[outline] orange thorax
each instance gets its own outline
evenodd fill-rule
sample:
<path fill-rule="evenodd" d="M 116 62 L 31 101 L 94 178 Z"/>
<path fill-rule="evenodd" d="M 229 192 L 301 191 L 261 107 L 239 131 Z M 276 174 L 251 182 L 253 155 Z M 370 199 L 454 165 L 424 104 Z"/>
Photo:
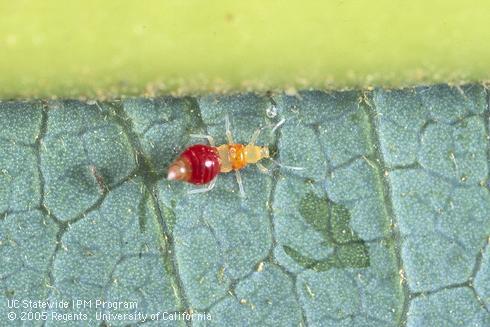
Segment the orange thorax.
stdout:
<path fill-rule="evenodd" d="M 232 144 L 225 144 L 217 147 L 219 153 L 220 159 L 220 165 L 221 167 L 220 172 L 228 172 L 232 170 L 239 170 L 243 168 L 248 164 L 257 162 L 260 160 L 269 156 L 269 152 L 268 147 L 262 147 L 254 145 Z"/>

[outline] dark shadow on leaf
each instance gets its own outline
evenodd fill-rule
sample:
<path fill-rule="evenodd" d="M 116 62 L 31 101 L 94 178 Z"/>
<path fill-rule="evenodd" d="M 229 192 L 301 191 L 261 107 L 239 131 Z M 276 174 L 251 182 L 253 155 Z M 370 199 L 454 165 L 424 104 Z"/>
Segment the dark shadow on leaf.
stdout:
<path fill-rule="evenodd" d="M 303 255 L 296 250 L 286 245 L 283 246 L 284 251 L 297 263 L 304 268 L 319 271 L 325 271 L 331 268 L 364 268 L 370 265 L 368 249 L 364 241 L 350 228 L 349 224 L 351 216 L 349 210 L 344 206 L 333 202 L 326 197 L 320 197 L 313 193 L 309 193 L 300 201 L 300 213 L 305 221 L 309 225 L 323 236 L 324 240 L 321 245 L 333 248 L 334 250 L 326 259 L 318 260 Z"/>

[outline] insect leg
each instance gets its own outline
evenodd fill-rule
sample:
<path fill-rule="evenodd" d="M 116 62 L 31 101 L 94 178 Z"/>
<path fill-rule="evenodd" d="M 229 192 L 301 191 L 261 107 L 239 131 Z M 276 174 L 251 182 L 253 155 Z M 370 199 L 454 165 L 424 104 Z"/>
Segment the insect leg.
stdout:
<path fill-rule="evenodd" d="M 257 140 L 259 136 L 262 131 L 263 130 L 271 127 L 273 125 L 267 125 L 265 126 L 255 130 L 250 140 L 249 144 L 254 145 Z"/>
<path fill-rule="evenodd" d="M 256 129 L 253 134 L 250 140 L 249 144 L 251 145 L 255 145 L 255 143 L 257 140 L 259 136 L 262 129 L 261 127 L 260 129 Z"/>
<path fill-rule="evenodd" d="M 240 172 L 237 170 L 234 172 L 236 173 L 236 177 L 240 192 L 241 197 L 245 197 L 245 193 L 241 176 Z"/>
<path fill-rule="evenodd" d="M 225 120 L 226 136 L 229 144 L 234 144 L 230 126 L 229 116 L 227 115 L 225 116 Z"/>
<path fill-rule="evenodd" d="M 211 146 L 215 146 L 215 143 L 213 137 L 209 135 L 199 134 L 190 134 L 189 136 L 193 138 L 202 138 L 207 139 L 209 143 Z"/>
<path fill-rule="evenodd" d="M 267 174 L 271 173 L 270 172 L 270 170 L 262 164 L 259 162 L 257 162 L 256 165 L 260 171 L 261 172 Z"/>
<path fill-rule="evenodd" d="M 217 177 L 211 181 L 207 187 L 203 188 L 198 188 L 190 190 L 186 193 L 190 194 L 193 194 L 204 193 L 212 190 L 214 187 L 216 183 L 217 179 Z"/>

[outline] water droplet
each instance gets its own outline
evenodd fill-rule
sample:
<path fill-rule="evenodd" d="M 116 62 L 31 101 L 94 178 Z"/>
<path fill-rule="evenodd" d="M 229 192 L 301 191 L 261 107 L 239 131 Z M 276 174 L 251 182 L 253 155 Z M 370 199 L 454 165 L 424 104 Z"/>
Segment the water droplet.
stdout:
<path fill-rule="evenodd" d="M 273 118 L 277 116 L 277 107 L 273 104 L 271 104 L 271 106 L 267 108 L 266 113 L 267 117 L 272 119 Z"/>

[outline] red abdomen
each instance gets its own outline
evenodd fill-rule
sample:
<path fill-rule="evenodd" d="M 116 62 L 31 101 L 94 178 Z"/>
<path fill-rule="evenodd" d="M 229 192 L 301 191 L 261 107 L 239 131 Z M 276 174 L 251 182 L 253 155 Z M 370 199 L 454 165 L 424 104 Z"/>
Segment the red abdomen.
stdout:
<path fill-rule="evenodd" d="M 220 161 L 218 153 L 215 147 L 200 144 L 196 144 L 186 149 L 180 156 L 189 163 L 191 171 L 189 176 L 187 182 L 194 184 L 205 184 L 210 182 L 216 177 L 220 170 Z"/>

